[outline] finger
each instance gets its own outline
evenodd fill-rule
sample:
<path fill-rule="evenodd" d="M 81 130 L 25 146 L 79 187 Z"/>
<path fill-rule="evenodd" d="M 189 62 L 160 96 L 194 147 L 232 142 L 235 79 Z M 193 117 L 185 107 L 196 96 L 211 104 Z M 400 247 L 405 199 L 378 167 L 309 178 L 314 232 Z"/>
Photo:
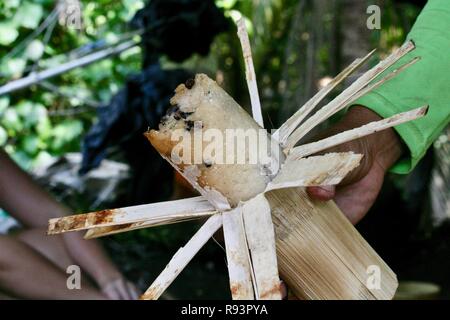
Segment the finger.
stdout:
<path fill-rule="evenodd" d="M 363 218 L 369 210 L 375 201 L 382 187 L 384 179 L 384 173 L 383 169 L 376 166 L 374 166 L 366 176 L 356 183 L 340 188 L 334 200 L 338 206 L 352 223 L 355 224 Z"/>
<path fill-rule="evenodd" d="M 131 299 L 136 300 L 139 298 L 139 294 L 140 295 L 138 290 L 134 284 L 128 281 L 127 282 L 128 291 L 131 297 Z"/>
<path fill-rule="evenodd" d="M 288 289 L 286 284 L 282 279 L 280 282 L 280 288 L 282 299 L 283 300 L 287 300 L 288 296 Z"/>
<path fill-rule="evenodd" d="M 118 292 L 116 292 L 116 291 L 112 285 L 111 285 L 102 290 L 102 291 L 107 298 L 111 300 L 120 300 L 120 296 Z"/>
<path fill-rule="evenodd" d="M 315 187 L 307 187 L 306 190 L 308 194 L 311 198 L 315 200 L 326 201 L 333 199 L 335 196 L 335 186 L 319 186 Z"/>
<path fill-rule="evenodd" d="M 131 300 L 132 298 L 128 291 L 128 289 L 125 281 L 123 280 L 119 280 L 117 283 L 116 288 L 118 292 L 119 292 L 122 299 L 123 300 Z"/>

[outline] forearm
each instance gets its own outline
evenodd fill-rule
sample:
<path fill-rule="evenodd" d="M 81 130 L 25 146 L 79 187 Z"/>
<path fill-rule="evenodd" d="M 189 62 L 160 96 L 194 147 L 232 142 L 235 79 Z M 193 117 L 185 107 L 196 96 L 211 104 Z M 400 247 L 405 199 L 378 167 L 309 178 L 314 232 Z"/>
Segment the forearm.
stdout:
<path fill-rule="evenodd" d="M 416 43 L 416 49 L 407 55 L 387 71 L 394 69 L 415 57 L 420 56 L 421 60 L 385 84 L 355 102 L 356 104 L 365 106 L 385 118 L 397 113 L 428 104 L 430 108 L 427 116 L 421 119 L 398 126 L 395 129 L 407 147 L 406 156 L 393 168 L 393 172 L 404 173 L 409 172 L 417 163 L 437 136 L 450 121 L 450 92 L 448 88 L 450 79 L 449 73 L 450 69 L 450 0 L 430 0 L 417 20 L 408 37 Z"/>

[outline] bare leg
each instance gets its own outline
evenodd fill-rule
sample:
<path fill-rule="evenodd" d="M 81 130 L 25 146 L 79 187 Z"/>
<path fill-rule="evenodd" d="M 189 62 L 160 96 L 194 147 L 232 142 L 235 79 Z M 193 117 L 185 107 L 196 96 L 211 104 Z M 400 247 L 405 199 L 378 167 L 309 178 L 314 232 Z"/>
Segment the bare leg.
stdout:
<path fill-rule="evenodd" d="M 68 266 L 75 264 L 73 260 L 69 255 L 65 247 L 65 245 L 61 235 L 53 236 L 47 236 L 45 228 L 37 228 L 35 229 L 31 229 L 20 231 L 14 235 L 15 238 L 26 244 L 49 260 L 56 266 L 65 272 Z"/>
<path fill-rule="evenodd" d="M 33 182 L 33 180 L 12 161 L 5 152 L 0 149 L 0 206 L 12 216 L 17 219 L 27 228 L 45 228 L 50 218 L 63 216 L 71 213 L 70 209 L 59 203 Z M 136 287 L 125 279 L 118 269 L 104 252 L 97 241 L 84 241 L 80 234 L 73 233 L 62 235 L 65 250 L 76 264 L 80 266 L 85 273 L 86 279 L 88 274 L 102 290 L 107 298 L 133 299 L 136 295 Z M 24 236 L 23 241 L 15 240 L 39 256 L 61 272 L 60 268 L 67 265 L 67 258 L 61 261 L 49 252 L 44 249 L 49 246 L 34 245 L 34 240 L 29 240 L 28 236 Z M 124 284 L 129 290 L 122 290 Z M 6 253 L 0 252 L 4 257 Z M 14 187 L 10 187 L 13 181 Z"/>
<path fill-rule="evenodd" d="M 62 235 L 55 235 L 49 236 L 45 233 L 48 231 L 44 228 L 36 228 L 32 229 L 22 230 L 15 234 L 15 237 L 26 244 L 52 262 L 56 266 L 65 272 L 70 265 L 76 264 L 70 256 Z M 91 282 L 84 277 L 81 282 L 91 285 Z"/>
<path fill-rule="evenodd" d="M 0 236 L 0 291 L 15 297 L 33 299 L 104 299 L 103 295 L 96 289 L 86 284 L 82 284 L 82 289 L 78 290 L 69 290 L 66 285 L 67 274 L 45 257 L 25 243 L 9 236 Z"/>

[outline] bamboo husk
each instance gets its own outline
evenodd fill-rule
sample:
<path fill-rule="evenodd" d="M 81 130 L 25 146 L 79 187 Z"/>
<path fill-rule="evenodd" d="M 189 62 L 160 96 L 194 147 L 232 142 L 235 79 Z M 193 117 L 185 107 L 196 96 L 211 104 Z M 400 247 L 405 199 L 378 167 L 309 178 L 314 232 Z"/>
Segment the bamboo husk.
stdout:
<path fill-rule="evenodd" d="M 296 188 L 285 188 L 292 182 L 289 176 L 280 176 L 281 183 L 274 186 L 281 188 L 266 193 L 276 205 L 269 205 L 265 210 L 265 198 L 256 189 L 252 198 L 242 198 L 244 184 L 251 188 L 252 182 L 242 182 L 232 202 L 229 197 L 224 197 L 222 191 L 232 193 L 229 187 L 220 187 L 218 192 L 214 189 L 221 180 L 203 178 L 202 183 L 215 192 L 213 198 L 198 181 L 204 173 L 198 166 L 185 167 L 176 165 L 169 158 L 167 153 L 172 149 L 168 136 L 171 128 L 179 127 L 182 121 L 172 116 L 174 121 L 170 120 L 170 125 L 163 124 L 166 133 L 152 131 L 147 136 L 150 141 L 166 160 L 167 159 L 181 174 L 193 171 L 195 175 L 186 174 L 187 180 L 221 212 L 236 207 L 228 213 L 229 220 L 224 218 L 225 239 L 228 243 L 227 254 L 229 261 L 230 282 L 233 298 L 249 297 L 250 283 L 249 274 L 251 275 L 256 297 L 261 298 L 258 286 L 264 278 L 276 292 L 271 298 L 279 298 L 278 274 L 276 268 L 276 256 L 269 249 L 274 240 L 269 236 L 273 227 L 272 223 L 257 223 L 257 216 L 250 210 L 268 214 L 269 221 L 272 207 L 275 221 L 278 217 L 277 232 L 285 236 L 277 240 L 280 263 L 286 271 L 288 282 L 298 296 L 306 298 L 340 299 L 391 299 L 395 291 L 397 284 L 395 275 L 362 238 L 333 203 L 327 203 L 330 208 L 315 208 L 303 193 L 291 193 Z M 199 75 L 187 86 L 180 86 L 176 89 L 177 95 L 170 101 L 177 104 L 180 110 L 195 114 L 197 109 L 197 120 L 208 120 L 202 123 L 202 127 L 213 127 L 214 122 L 221 128 L 229 124 L 233 127 L 238 123 L 248 128 L 256 127 L 242 113 L 236 112 L 241 108 L 205 76 Z M 313 108 L 314 100 L 311 106 L 305 106 L 288 121 L 288 130 L 282 130 L 284 152 L 288 154 L 301 137 L 305 135 L 310 129 L 347 105 L 347 104 L 392 78 L 400 71 L 415 63 L 416 58 L 375 83 L 370 83 L 374 78 L 407 53 L 414 49 L 414 44 L 409 42 L 375 67 L 367 72 L 333 101 L 295 130 L 294 129 Z M 260 104 L 248 36 L 242 19 L 238 23 L 238 34 L 242 45 L 253 116 L 256 122 L 263 126 Z M 376 293 L 367 285 L 368 276 L 367 271 L 370 266 L 375 266 L 388 275 Z M 220 116 L 210 117 L 211 106 L 219 106 L 234 112 L 235 117 L 225 117 L 218 123 Z M 368 57 L 350 66 L 336 81 L 335 85 Z M 246 286 L 242 293 L 233 291 L 233 285 L 236 279 Z M 313 244 L 301 250 L 305 242 L 300 238 L 306 236 L 308 240 L 315 239 Z M 226 178 L 231 179 L 224 167 L 216 166 Z M 317 103 L 332 89 L 331 87 L 319 94 Z M 332 211 L 332 219 L 327 220 L 329 214 L 324 211 Z M 209 112 L 203 112 L 200 106 L 208 107 Z M 263 245 L 265 238 L 269 245 L 253 246 L 257 243 Z M 280 239 L 294 239 L 291 244 Z M 304 269 L 300 270 L 298 264 L 304 262 Z M 249 264 L 248 268 L 242 268 L 246 260 Z M 242 216 L 245 210 L 246 203 L 248 207 L 246 216 Z M 278 165 L 284 160 L 280 158 L 275 161 Z M 248 257 L 249 249 L 252 255 L 252 261 Z M 217 202 L 216 195 L 220 195 L 220 203 Z M 241 223 L 247 219 L 251 224 Z M 267 184 L 266 182 L 266 191 L 271 188 Z M 205 87 L 207 94 L 201 92 Z M 279 173 L 277 169 L 272 175 Z M 239 170 L 234 173 L 243 174 Z M 303 275 L 303 270 L 309 271 Z M 279 138 L 276 134 L 274 140 Z M 271 272 L 273 266 L 275 272 Z"/>

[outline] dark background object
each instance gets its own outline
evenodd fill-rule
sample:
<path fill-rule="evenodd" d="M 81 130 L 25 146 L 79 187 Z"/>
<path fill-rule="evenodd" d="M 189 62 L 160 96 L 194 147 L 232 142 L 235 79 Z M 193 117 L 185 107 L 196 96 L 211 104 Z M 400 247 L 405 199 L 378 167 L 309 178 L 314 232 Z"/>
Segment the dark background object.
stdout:
<path fill-rule="evenodd" d="M 208 54 L 210 45 L 217 34 L 227 29 L 229 22 L 211 0 L 153 0 L 136 13 L 130 24 L 132 28 L 145 30 L 142 36 L 143 56 L 143 69 L 141 73 L 130 77 L 121 91 L 113 97 L 109 104 L 98 109 L 98 121 L 90 130 L 86 136 L 82 147 L 83 161 L 80 173 L 83 174 L 98 166 L 105 157 L 120 152 L 117 156 L 128 163 L 132 170 L 132 179 L 127 200 L 127 205 L 153 202 L 169 198 L 172 188 L 172 170 L 143 137 L 143 133 L 150 128 L 156 128 L 160 119 L 165 113 L 174 90 L 178 84 L 182 83 L 192 76 L 190 72 L 181 69 L 169 70 L 162 69 L 158 61 L 162 54 L 174 61 L 181 62 L 196 53 L 203 55 Z"/>
<path fill-rule="evenodd" d="M 227 30 L 229 22 L 224 17 L 223 13 L 217 8 L 212 0 L 153 0 L 148 2 L 145 8 L 139 10 L 131 21 L 131 26 L 136 29 L 144 29 L 143 39 L 144 67 L 152 63 L 155 58 L 162 54 L 167 55 L 170 60 L 177 62 L 181 62 L 188 58 L 195 53 L 203 55 L 208 54 L 210 46 L 215 36 L 220 33 Z"/>
<path fill-rule="evenodd" d="M 404 3 L 409 3 L 417 6 L 423 8 L 427 2 L 427 0 L 398 0 L 395 2 Z"/>

